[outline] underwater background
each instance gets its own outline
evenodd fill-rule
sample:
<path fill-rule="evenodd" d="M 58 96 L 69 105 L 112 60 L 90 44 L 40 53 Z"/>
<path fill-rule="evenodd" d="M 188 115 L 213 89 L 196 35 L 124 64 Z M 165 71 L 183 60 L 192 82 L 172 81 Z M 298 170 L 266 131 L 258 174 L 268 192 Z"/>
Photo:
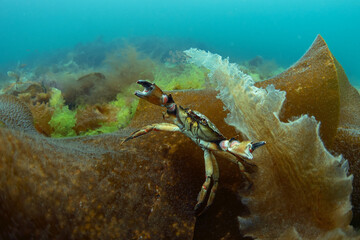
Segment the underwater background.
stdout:
<path fill-rule="evenodd" d="M 287 68 L 302 56 L 317 34 L 321 34 L 327 42 L 333 53 L 342 64 L 352 84 L 360 86 L 360 44 L 359 40 L 360 36 L 360 2 L 356 0 L 342 0 L 291 1 L 281 0 L 273 1 L 259 0 L 249 1 L 245 0 L 169 1 L 155 0 L 113 1 L 109 0 L 97 1 L 80 1 L 10 0 L 1 0 L 0 17 L 0 65 L 1 73 L 0 80 L 5 80 L 7 71 L 12 70 L 17 63 L 30 65 L 56 51 L 72 48 L 79 44 L 85 44 L 101 39 L 103 46 L 96 51 L 104 50 L 114 39 L 125 38 L 143 38 L 147 37 L 167 39 L 166 43 L 182 50 L 191 46 L 201 47 L 224 56 L 229 56 L 232 61 L 247 60 L 258 56 L 275 61 L 278 65 Z"/>
<path fill-rule="evenodd" d="M 202 1 L 50 1 L 0 0 L 0 156 L 0 239 L 318 239 L 360 239 L 360 121 L 359 18 L 360 8 L 359 1 Z M 176 104 L 199 111 L 210 119 L 227 139 L 266 141 L 266 145 L 254 153 L 253 166 L 238 169 L 226 156 L 217 155 L 220 178 L 213 204 L 200 217 L 194 210 L 198 194 L 204 181 L 204 151 L 184 134 L 159 131 L 121 144 L 132 132 L 154 123 L 167 122 L 162 108 L 134 96 L 134 91 L 142 89 L 136 82 L 141 79 L 153 82 L 166 93 L 170 90 Z M 247 190 L 247 179 L 254 184 Z"/>

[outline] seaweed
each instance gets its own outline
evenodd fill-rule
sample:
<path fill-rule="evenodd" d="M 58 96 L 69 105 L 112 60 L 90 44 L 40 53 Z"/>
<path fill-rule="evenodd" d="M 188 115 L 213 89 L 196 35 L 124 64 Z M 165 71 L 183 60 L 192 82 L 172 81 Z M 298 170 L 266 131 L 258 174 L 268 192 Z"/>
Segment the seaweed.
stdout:
<path fill-rule="evenodd" d="M 128 87 L 139 79 L 153 79 L 153 70 L 155 66 L 155 62 L 138 52 L 134 47 L 128 46 L 128 47 L 115 50 L 112 52 L 107 54 L 102 67 L 96 72 L 90 68 L 85 71 L 66 73 L 62 72 L 55 74 L 51 78 L 55 80 L 57 86 L 63 93 L 66 104 L 72 109 L 76 108 L 79 105 L 83 105 L 90 104 L 90 105 L 107 103 L 115 100 L 118 93 L 125 92 Z"/>
<path fill-rule="evenodd" d="M 54 112 L 54 108 L 49 106 L 49 103 L 43 103 L 45 102 L 40 103 L 38 101 L 35 105 L 31 104 L 27 105 L 31 111 L 32 114 L 34 119 L 34 124 L 37 131 L 42 134 L 48 137 L 50 137 L 54 130 L 54 129 L 49 123 L 49 122 L 52 118 L 52 116 Z"/>
<path fill-rule="evenodd" d="M 191 64 L 179 64 L 171 67 L 154 61 L 137 51 L 135 47 L 128 46 L 107 55 L 105 62 L 107 68 L 103 69 L 104 74 L 99 72 L 89 73 L 74 80 L 74 74 L 61 75 L 68 79 L 62 80 L 59 84 L 65 100 L 62 105 L 66 104 L 70 110 L 76 111 L 77 124 L 73 127 L 73 113 L 66 108 L 60 114 L 55 111 L 53 118 L 64 122 L 72 122 L 64 129 L 61 124 L 56 124 L 53 119 L 51 123 L 55 131 L 56 126 L 61 128 L 62 136 L 71 136 L 74 134 L 70 129 L 74 128 L 78 135 L 90 135 L 115 131 L 126 126 L 129 122 L 136 111 L 137 101 L 133 96 L 133 93 L 136 88 L 134 84 L 138 79 L 146 79 L 153 80 L 162 87 L 167 90 L 184 89 L 199 89 L 204 87 L 207 70 Z M 112 115 L 116 115 L 116 119 L 109 118 L 99 111 L 99 106 L 107 106 L 107 110 L 111 109 Z M 59 116 L 67 118 L 63 119 Z"/>
<path fill-rule="evenodd" d="M 204 68 L 199 67 L 193 64 L 180 64 L 182 65 L 177 65 L 170 67 L 163 65 L 158 65 L 154 72 L 154 81 L 160 88 L 168 90 L 195 89 L 200 89 L 204 88 L 207 76 L 208 70 Z"/>
<path fill-rule="evenodd" d="M 51 134 L 52 137 L 67 137 L 76 136 L 76 133 L 74 129 L 76 122 L 76 111 L 71 111 L 68 106 L 64 105 L 65 102 L 62 96 L 61 91 L 55 88 L 52 89 L 52 93 L 49 103 L 50 101 L 50 106 L 54 108 L 54 110 L 53 114 L 49 123 L 53 130 Z"/>
<path fill-rule="evenodd" d="M 267 60 L 260 56 L 257 56 L 247 61 L 240 62 L 239 67 L 243 72 L 251 76 L 254 81 L 256 82 L 265 80 L 275 76 L 278 74 L 282 73 L 285 69 L 281 66 L 278 65 L 275 60 Z"/>
<path fill-rule="evenodd" d="M 319 237 L 352 235 L 349 225 L 352 217 L 350 198 L 352 187 L 353 176 L 348 174 L 348 162 L 340 156 L 333 156 L 325 147 L 319 135 L 319 123 L 312 117 L 305 115 L 283 122 L 278 118 L 284 103 L 286 92 L 275 89 L 274 85 L 269 85 L 264 89 L 256 87 L 251 77 L 239 70 L 238 65 L 230 63 L 228 59 L 223 59 L 218 55 L 195 49 L 185 51 L 190 57 L 190 62 L 207 67 L 211 71 L 209 75 L 213 84 L 217 84 L 218 96 L 230 112 L 226 120 L 227 124 L 233 126 L 242 134 L 245 139 L 266 140 L 268 144 L 257 154 L 256 163 L 259 171 L 252 174 L 254 186 L 251 192 L 243 196 L 243 203 L 247 205 L 251 213 L 248 217 L 239 217 L 240 230 L 248 236 L 267 239 L 282 238 L 297 238 L 314 239 Z M 324 45 L 321 37 L 315 41 L 314 46 Z M 309 51 L 307 57 L 313 52 L 317 53 L 322 57 L 316 50 Z M 299 66 L 303 66 L 300 59 Z M 307 59 L 303 61 L 311 61 Z"/>
<path fill-rule="evenodd" d="M 0 95 L 0 119 L 3 125 L 9 128 L 26 132 L 33 133 L 37 133 L 37 132 L 33 124 L 34 120 L 31 112 L 25 103 L 18 99 L 14 96 L 10 95 Z"/>
<path fill-rule="evenodd" d="M 111 102 L 110 101 L 110 105 L 118 108 L 119 110 L 116 116 L 117 120 L 117 126 L 118 128 L 122 128 L 128 125 L 128 124 L 134 115 L 137 107 L 138 101 L 138 99 L 128 98 L 130 97 L 125 96 L 122 94 L 118 94 L 116 100 Z"/>
<path fill-rule="evenodd" d="M 277 90 L 270 86 L 263 89 L 256 87 L 248 76 L 239 75 L 237 67 L 216 55 L 209 54 L 210 81 L 218 80 L 221 101 L 216 96 L 217 92 L 210 89 L 195 91 L 173 91 L 172 96 L 183 104 L 202 111 L 214 122 L 225 135 L 236 134 L 235 128 L 242 132 L 245 137 L 267 139 L 267 146 L 255 153 L 258 169 L 253 175 L 254 187 L 247 194 L 240 190 L 244 183 L 237 168 L 225 161 L 218 161 L 222 176 L 217 198 L 209 210 L 195 221 L 193 213 L 194 196 L 202 182 L 203 161 L 193 161 L 202 157 L 203 153 L 191 140 L 178 133 L 164 133 L 150 134 L 131 142 L 125 147 L 118 144 L 134 129 L 161 119 L 161 108 L 140 100 L 139 111 L 128 127 L 115 133 L 95 136 L 60 139 L 48 138 L 35 133 L 30 111 L 20 100 L 13 96 L 0 96 L 0 213 L 0 239 L 7 239 L 242 239 L 244 234 L 263 239 L 358 239 L 358 235 L 349 224 L 351 217 L 350 204 L 351 176 L 347 175 L 348 166 L 342 157 L 333 157 L 320 142 L 318 122 L 312 117 L 302 116 L 282 121 L 279 112 L 283 108 L 291 109 L 300 103 L 294 98 L 287 98 L 284 104 L 284 91 Z M 342 101 L 336 114 L 340 114 L 341 134 L 335 142 L 342 146 L 335 151 L 344 154 L 355 163 L 350 168 L 356 178 L 359 174 L 358 160 L 359 138 L 358 129 L 345 129 L 346 126 L 358 127 L 359 93 L 338 86 L 347 84 L 339 83 L 330 94 L 323 93 L 334 102 Z M 307 74 L 323 81 L 322 66 L 331 72 L 329 81 L 336 82 L 343 73 L 334 69 L 333 57 L 323 44 L 311 53 L 319 53 L 320 59 L 306 60 L 313 63 L 311 68 L 302 62 L 287 71 L 281 78 L 286 79 L 293 74 L 313 87 L 313 78 L 303 78 Z M 129 93 L 124 90 L 111 103 L 77 106 L 76 113 L 97 111 L 108 118 L 99 124 L 105 128 L 107 121 L 118 124 L 115 112 L 126 106 L 134 105 L 130 110 L 123 110 L 124 119 L 133 113 L 135 106 Z M 65 107 L 61 93 L 54 89 L 50 105 L 35 106 L 46 110 Z M 292 89 L 296 81 L 289 81 L 287 96 L 296 95 L 302 102 L 305 93 Z M 315 114 L 322 111 L 317 98 L 310 98 Z M 230 112 L 225 124 L 224 119 L 229 112 L 222 111 L 224 104 Z M 240 216 L 241 233 L 236 216 Z M 353 213 L 359 213 L 359 208 L 354 208 Z M 219 65 L 213 64 L 213 55 Z M 324 140 L 334 136 L 324 135 Z M 346 131 L 352 132 L 351 139 Z M 321 83 L 320 90 L 325 88 Z M 358 114 L 354 118 L 351 113 Z"/>

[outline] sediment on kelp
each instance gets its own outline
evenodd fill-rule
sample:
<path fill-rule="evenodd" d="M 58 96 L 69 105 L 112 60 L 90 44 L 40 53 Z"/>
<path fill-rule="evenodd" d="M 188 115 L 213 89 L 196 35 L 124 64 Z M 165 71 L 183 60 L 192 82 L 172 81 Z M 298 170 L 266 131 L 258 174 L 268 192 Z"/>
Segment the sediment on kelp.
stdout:
<path fill-rule="evenodd" d="M 182 184 L 171 185 L 161 179 L 170 179 L 173 174 L 170 167 L 163 166 L 167 156 L 162 153 L 162 148 L 153 148 L 153 152 L 145 151 L 140 155 L 137 151 L 140 143 L 128 144 L 127 148 L 120 147 L 119 143 L 124 138 L 121 133 L 102 135 L 91 137 L 79 137 L 60 139 L 45 137 L 39 134 L 27 131 L 26 125 L 21 125 L 22 119 L 26 118 L 29 109 L 21 109 L 14 101 L 10 107 L 17 110 L 15 114 L 8 114 L 15 125 L 6 125 L 0 128 L 0 210 L 1 214 L 0 223 L 0 239 L 135 239 L 146 238 L 163 239 L 168 238 L 191 239 L 194 222 L 194 218 L 187 209 L 188 201 L 183 198 L 175 198 L 181 194 L 175 194 L 178 187 L 183 188 Z M 144 149 L 149 149 L 152 142 L 143 141 Z M 148 161 L 154 153 L 156 159 Z M 184 174 L 188 171 L 180 171 L 176 174 Z M 179 176 L 179 179 L 187 179 L 187 176 Z M 5 118 L 0 114 L 0 121 Z M 165 228 L 171 224 L 172 228 Z"/>
<path fill-rule="evenodd" d="M 319 136 L 319 123 L 312 117 L 305 115 L 288 122 L 280 122 L 279 114 L 286 97 L 286 92 L 277 90 L 271 85 L 264 89 L 255 87 L 252 78 L 240 71 L 237 65 L 232 63 L 218 55 L 195 49 L 191 49 L 184 52 L 190 57 L 189 61 L 209 69 L 210 82 L 217 85 L 218 96 L 230 112 L 226 120 L 228 124 L 235 127 L 245 138 L 255 140 L 265 140 L 268 144 L 254 155 L 258 170 L 252 177 L 254 188 L 244 200 L 252 214 L 247 218 L 239 218 L 240 228 L 246 235 L 264 239 L 278 238 L 288 232 L 295 232 L 304 239 L 311 239 L 323 236 L 332 231 L 344 232 L 349 231 L 349 224 L 351 220 L 351 209 L 350 196 L 352 189 L 352 177 L 347 174 L 348 166 L 347 161 L 340 156 L 333 156 L 328 152 Z"/>
<path fill-rule="evenodd" d="M 16 130 L 20 130 L 25 132 L 36 133 L 37 132 L 33 124 L 33 117 L 31 112 L 29 108 L 21 101 L 15 97 L 11 95 L 0 95 L 0 123 L 5 126 Z"/>

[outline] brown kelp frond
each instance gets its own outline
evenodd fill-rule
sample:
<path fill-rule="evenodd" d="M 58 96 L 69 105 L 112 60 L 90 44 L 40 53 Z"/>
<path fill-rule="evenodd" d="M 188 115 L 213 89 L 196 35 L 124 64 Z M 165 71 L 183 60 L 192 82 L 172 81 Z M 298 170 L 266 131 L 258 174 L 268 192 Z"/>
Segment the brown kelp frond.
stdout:
<path fill-rule="evenodd" d="M 0 120 L 7 128 L 31 133 L 37 133 L 34 126 L 34 122 L 32 114 L 26 104 L 21 101 L 14 96 L 10 95 L 0 95 Z"/>
<path fill-rule="evenodd" d="M 346 161 L 339 157 L 332 156 L 325 148 L 319 136 L 319 125 L 315 118 L 304 115 L 295 120 L 286 123 L 279 120 L 279 114 L 285 99 L 285 92 L 277 90 L 271 85 L 264 89 L 255 87 L 254 82 L 250 77 L 239 70 L 236 64 L 229 63 L 228 59 L 223 59 L 218 55 L 195 49 L 184 51 L 191 57 L 190 61 L 210 69 L 210 80 L 218 86 L 219 97 L 230 112 L 225 122 L 233 126 L 247 138 L 255 140 L 265 140 L 268 144 L 257 153 L 256 160 L 258 172 L 252 175 L 253 189 L 243 200 L 249 208 L 251 215 L 247 218 L 240 218 L 240 229 L 249 236 L 266 239 L 278 238 L 291 228 L 295 229 L 302 238 L 309 239 L 315 238 L 335 229 L 347 227 L 351 220 L 351 209 L 350 196 L 352 189 L 352 177 L 347 174 Z"/>
<path fill-rule="evenodd" d="M 174 189 L 178 189 L 178 183 L 175 188 L 166 182 L 159 179 L 171 179 L 175 173 L 163 165 L 166 161 L 166 157 L 162 155 L 161 149 L 156 149 L 152 152 L 145 152 L 140 156 L 135 145 L 126 149 L 120 148 L 119 143 L 123 137 L 118 134 L 111 134 L 85 138 L 55 139 L 43 137 L 37 134 L 26 134 L 10 129 L 0 128 L 0 213 L 0 239 L 31 239 L 138 239 L 147 236 L 152 239 L 163 239 L 167 237 L 185 239 L 191 239 L 194 225 L 194 218 L 190 211 L 186 209 L 188 203 L 183 198 L 173 199 Z M 20 107 L 20 121 L 22 118 L 22 106 L 11 96 L 7 110 Z M 148 160 L 154 153 L 158 158 L 149 164 Z M 105 108 L 99 108 L 105 114 L 109 111 Z M 1 97 L 0 104 L 7 100 Z M 5 120 L 4 115 L 0 115 L 0 120 Z M 178 179 L 187 178 L 182 174 Z M 167 228 L 170 223 L 171 228 Z"/>

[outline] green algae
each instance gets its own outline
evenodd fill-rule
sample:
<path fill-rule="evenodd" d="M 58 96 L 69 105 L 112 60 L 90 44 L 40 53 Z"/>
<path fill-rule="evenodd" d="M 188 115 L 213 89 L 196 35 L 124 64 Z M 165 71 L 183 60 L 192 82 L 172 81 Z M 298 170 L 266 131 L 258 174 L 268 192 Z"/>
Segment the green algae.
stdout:
<path fill-rule="evenodd" d="M 73 129 L 76 123 L 76 110 L 74 111 L 70 110 L 68 106 L 64 104 L 65 102 L 60 90 L 55 88 L 52 88 L 52 93 L 51 97 L 49 101 L 50 102 L 50 106 L 54 108 L 54 112 L 50 121 L 49 122 L 50 125 L 54 130 L 50 137 L 60 138 L 58 137 L 69 137 L 76 136 L 76 133 L 74 129 Z"/>
<path fill-rule="evenodd" d="M 110 105 L 112 105 L 119 108 L 120 109 L 117 114 L 117 127 L 120 128 L 127 126 L 134 115 L 135 114 L 138 103 L 138 99 L 131 99 L 121 94 L 118 94 L 116 100 L 111 102 Z"/>
<path fill-rule="evenodd" d="M 98 128 L 94 129 L 89 129 L 80 132 L 75 131 L 77 120 L 76 115 L 79 109 L 85 108 L 84 104 L 75 106 L 75 109 L 71 109 L 66 104 L 63 96 L 60 90 L 56 89 L 52 89 L 52 95 L 50 101 L 50 107 L 54 108 L 54 113 L 49 123 L 53 130 L 52 137 L 69 137 L 79 135 L 95 135 L 103 133 L 110 133 L 127 126 L 135 114 L 138 103 L 138 99 L 132 93 L 140 87 L 134 82 L 129 84 L 129 79 L 143 75 L 144 79 L 150 78 L 150 81 L 155 82 L 159 87 L 165 91 L 188 89 L 201 89 L 205 88 L 205 84 L 208 72 L 208 70 L 202 67 L 199 67 L 193 64 L 181 63 L 171 65 L 154 61 L 150 61 L 147 57 L 144 61 L 139 63 L 138 55 L 134 47 L 124 53 L 122 62 L 126 62 L 125 67 L 116 66 L 117 71 L 122 73 L 115 76 L 109 76 L 111 84 L 106 84 L 102 82 L 98 82 L 94 88 L 102 90 L 108 89 L 108 85 L 114 86 L 109 90 L 109 94 L 114 96 L 114 90 L 118 92 L 115 100 L 110 101 L 108 100 L 103 103 L 109 104 L 112 110 L 112 119 L 101 121 L 98 122 Z M 118 79 L 121 79 L 122 84 L 119 85 Z M 138 67 L 139 64 L 146 67 L 142 68 Z M 97 99 L 100 94 L 95 94 L 98 96 L 92 96 Z M 127 69 L 126 72 L 118 69 Z M 126 76 L 126 80 L 122 79 Z M 148 74 L 141 74 L 145 72 Z M 70 94 L 64 94 L 67 96 Z"/>
<path fill-rule="evenodd" d="M 207 69 L 197 66 L 193 64 L 183 64 L 170 67 L 172 66 L 161 65 L 157 65 L 157 66 L 154 72 L 154 81 L 161 89 L 169 91 L 170 90 L 193 89 L 203 89 L 205 86 L 205 81 L 208 73 Z"/>
<path fill-rule="evenodd" d="M 68 106 L 65 103 L 64 99 L 60 90 L 53 87 L 52 94 L 50 100 L 50 107 L 54 107 L 54 112 L 51 119 L 49 123 L 53 130 L 51 137 L 59 138 L 62 137 L 71 137 L 77 135 L 74 129 L 77 120 L 76 115 L 78 109 L 85 106 L 79 106 L 74 110 L 70 110 Z M 129 96 L 129 92 L 134 89 L 134 85 L 128 88 L 124 93 L 119 93 L 114 101 L 107 103 L 114 108 L 116 112 L 116 122 L 99 122 L 100 127 L 96 129 L 90 129 L 84 132 L 81 132 L 79 135 L 95 135 L 103 133 L 110 133 L 115 131 L 128 125 L 134 114 L 138 103 L 138 99 Z"/>

